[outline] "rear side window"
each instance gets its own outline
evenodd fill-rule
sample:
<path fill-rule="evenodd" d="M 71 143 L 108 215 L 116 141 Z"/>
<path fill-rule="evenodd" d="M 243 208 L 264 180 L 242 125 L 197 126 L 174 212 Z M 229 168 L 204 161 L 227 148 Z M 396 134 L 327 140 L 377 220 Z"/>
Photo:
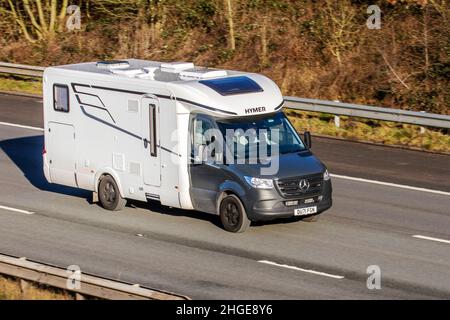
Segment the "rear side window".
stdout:
<path fill-rule="evenodd" d="M 64 85 L 56 84 L 53 86 L 54 106 L 54 110 L 56 111 L 65 112 L 69 112 L 69 90 L 68 86 Z"/>

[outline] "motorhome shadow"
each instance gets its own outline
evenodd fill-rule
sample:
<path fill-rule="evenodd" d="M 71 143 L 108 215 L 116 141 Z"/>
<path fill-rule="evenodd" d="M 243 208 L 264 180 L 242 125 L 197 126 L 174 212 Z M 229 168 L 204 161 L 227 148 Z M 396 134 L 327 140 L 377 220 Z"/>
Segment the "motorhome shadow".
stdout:
<path fill-rule="evenodd" d="M 307 131 L 301 139 L 282 111 L 283 97 L 277 85 L 267 77 L 259 74 L 199 67 L 183 62 L 168 63 L 130 59 L 128 60 L 84 63 L 46 68 L 44 75 L 44 110 L 45 142 L 43 156 L 43 168 L 46 179 L 50 182 L 92 191 L 95 197 L 106 210 L 119 210 L 125 206 L 127 199 L 140 201 L 157 200 L 163 205 L 218 215 L 225 229 L 232 232 L 244 232 L 253 221 L 266 221 L 280 218 L 301 217 L 308 221 L 313 221 L 332 205 L 332 185 L 326 166 L 311 153 L 311 136 Z"/>

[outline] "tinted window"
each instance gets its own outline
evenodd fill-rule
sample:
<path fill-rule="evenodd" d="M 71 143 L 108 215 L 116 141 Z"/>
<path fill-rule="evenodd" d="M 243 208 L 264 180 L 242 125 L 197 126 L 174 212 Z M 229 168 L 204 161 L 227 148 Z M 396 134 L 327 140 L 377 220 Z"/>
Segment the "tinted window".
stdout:
<path fill-rule="evenodd" d="M 274 155 L 279 152 L 281 154 L 295 153 L 306 150 L 304 145 L 297 133 L 285 115 L 281 111 L 274 114 L 268 114 L 251 117 L 224 119 L 217 119 L 216 122 L 221 130 L 225 140 L 230 147 L 234 144 L 233 148 L 236 158 L 242 156 L 237 154 L 240 145 L 241 149 L 245 150 L 245 158 L 253 151 L 260 150 L 260 143 L 264 142 L 268 147 L 269 154 Z M 232 135 L 230 140 L 227 136 L 227 130 L 231 130 Z M 257 135 L 248 134 L 253 132 Z"/>
<path fill-rule="evenodd" d="M 217 92 L 222 95 L 230 95 L 247 93 L 258 92 L 262 92 L 263 90 L 256 82 L 249 78 L 245 76 L 237 76 L 239 77 L 221 78 L 222 79 L 202 80 L 198 82 L 209 87 Z"/>
<path fill-rule="evenodd" d="M 69 112 L 69 91 L 68 86 L 62 85 L 56 85 L 58 84 L 54 85 L 54 110 L 64 112 Z"/>

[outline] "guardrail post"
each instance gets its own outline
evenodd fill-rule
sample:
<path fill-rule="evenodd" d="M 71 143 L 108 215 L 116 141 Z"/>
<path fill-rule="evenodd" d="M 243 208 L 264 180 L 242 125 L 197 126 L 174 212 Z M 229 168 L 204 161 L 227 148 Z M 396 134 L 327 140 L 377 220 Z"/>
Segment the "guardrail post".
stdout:
<path fill-rule="evenodd" d="M 390 108 L 385 108 L 353 104 L 336 101 L 329 101 L 314 99 L 303 98 L 284 96 L 285 108 L 290 109 L 330 114 L 338 116 L 345 116 L 361 118 L 388 121 L 392 122 L 403 123 L 427 127 L 450 128 L 450 116 L 448 115 L 436 114 Z"/>
<path fill-rule="evenodd" d="M 340 119 L 339 115 L 334 115 L 334 123 L 336 128 L 340 128 Z M 335 100 L 333 101 L 338 103 L 341 101 L 337 100 Z"/>
<path fill-rule="evenodd" d="M 340 126 L 340 117 L 337 115 L 335 115 L 334 118 L 334 122 L 336 127 L 339 128 Z"/>
<path fill-rule="evenodd" d="M 23 296 L 25 296 L 30 286 L 30 283 L 27 281 L 23 279 L 20 279 L 19 281 L 20 285 L 20 289 Z"/>

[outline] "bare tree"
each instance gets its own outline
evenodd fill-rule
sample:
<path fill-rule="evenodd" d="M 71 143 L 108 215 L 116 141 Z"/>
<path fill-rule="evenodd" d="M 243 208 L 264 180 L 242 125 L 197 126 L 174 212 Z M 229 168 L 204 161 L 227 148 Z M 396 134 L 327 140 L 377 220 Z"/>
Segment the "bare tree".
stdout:
<path fill-rule="evenodd" d="M 356 13 L 354 7 L 350 4 L 348 0 L 342 1 L 327 0 L 324 5 L 320 4 L 320 9 L 323 21 L 324 33 L 321 37 L 323 42 L 331 53 L 336 59 L 339 66 L 341 66 L 343 53 L 354 44 L 354 33 L 356 32 L 353 19 L 354 20 Z"/>
<path fill-rule="evenodd" d="M 68 0 L 49 0 L 44 3 L 40 0 L 7 0 L 9 11 L 25 38 L 30 42 L 34 42 L 38 40 L 52 39 L 57 31 L 62 31 L 64 26 L 67 8 L 68 4 Z"/>
<path fill-rule="evenodd" d="M 234 25 L 232 0 L 224 0 L 224 6 L 228 23 L 229 33 L 228 44 L 229 42 L 229 47 L 232 51 L 236 49 L 235 36 Z"/>
<path fill-rule="evenodd" d="M 268 46 L 267 23 L 268 25 L 267 19 L 267 15 L 265 15 L 262 20 L 261 33 L 261 48 L 260 61 L 261 65 L 265 66 L 267 65 L 269 61 L 268 54 Z"/>

